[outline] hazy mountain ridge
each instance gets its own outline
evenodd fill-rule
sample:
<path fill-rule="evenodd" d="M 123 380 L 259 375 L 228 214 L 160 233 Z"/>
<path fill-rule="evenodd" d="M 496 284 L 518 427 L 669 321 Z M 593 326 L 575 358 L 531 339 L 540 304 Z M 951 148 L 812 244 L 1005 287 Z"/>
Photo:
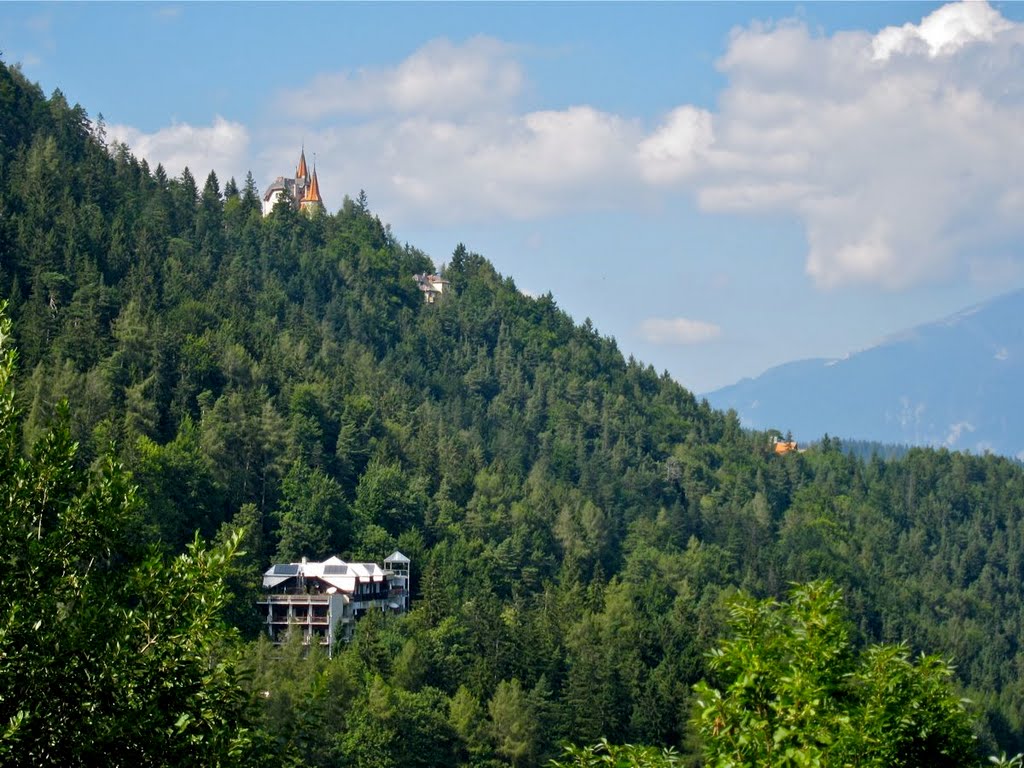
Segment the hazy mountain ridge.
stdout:
<path fill-rule="evenodd" d="M 944 319 L 895 334 L 874 346 L 839 359 L 810 359 L 785 364 L 705 395 L 714 407 L 735 409 L 746 426 L 754 428 L 789 428 L 798 439 L 813 440 L 825 433 L 864 440 L 934 446 L 1018 456 L 1024 451 L 1024 417 L 1016 407 L 1016 396 L 1024 380 L 1024 291 L 1017 291 L 963 310 Z"/>

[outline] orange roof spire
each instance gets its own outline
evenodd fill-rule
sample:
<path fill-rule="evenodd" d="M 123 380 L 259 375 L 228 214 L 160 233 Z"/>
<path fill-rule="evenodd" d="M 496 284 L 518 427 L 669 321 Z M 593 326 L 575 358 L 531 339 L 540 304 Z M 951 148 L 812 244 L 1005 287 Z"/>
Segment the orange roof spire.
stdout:
<path fill-rule="evenodd" d="M 318 180 L 315 165 L 314 166 L 312 178 L 302 202 L 313 202 L 322 204 L 322 199 L 319 191 Z"/>
<path fill-rule="evenodd" d="M 300 156 L 299 164 L 296 173 L 296 178 L 301 179 L 308 179 L 309 175 L 304 154 L 304 145 L 303 147 Z"/>

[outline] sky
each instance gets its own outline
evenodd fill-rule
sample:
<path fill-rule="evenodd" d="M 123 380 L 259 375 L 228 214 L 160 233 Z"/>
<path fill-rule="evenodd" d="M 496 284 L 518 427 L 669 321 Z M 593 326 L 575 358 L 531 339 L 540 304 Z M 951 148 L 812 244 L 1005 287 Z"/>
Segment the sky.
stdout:
<path fill-rule="evenodd" d="M 588 319 L 624 351 L 700 394 L 795 359 L 841 356 L 1024 285 L 1024 3 L 558 3 L 0 3 L 0 56 L 50 92 L 56 88 L 105 123 L 107 135 L 176 177 L 186 165 L 201 183 L 212 169 L 222 182 L 250 171 L 262 190 L 278 175 L 293 174 L 301 147 L 316 164 L 325 205 L 332 211 L 364 189 L 371 207 L 402 241 L 424 250 L 440 267 L 459 243 L 485 256 L 529 295 L 549 293 L 578 323 Z"/>

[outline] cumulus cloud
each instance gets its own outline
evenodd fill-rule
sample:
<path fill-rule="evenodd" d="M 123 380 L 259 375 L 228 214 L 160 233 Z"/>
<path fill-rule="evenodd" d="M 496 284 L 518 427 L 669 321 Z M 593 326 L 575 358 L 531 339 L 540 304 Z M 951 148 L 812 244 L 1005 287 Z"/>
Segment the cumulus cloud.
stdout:
<path fill-rule="evenodd" d="M 924 280 L 985 274 L 986 253 L 1020 235 L 1024 226 L 1024 136 L 1018 128 L 1024 121 L 1024 30 L 982 1 L 944 5 L 916 23 L 884 29 L 875 35 L 859 31 L 816 34 L 797 20 L 735 29 L 718 64 L 728 82 L 713 113 L 684 103 L 651 124 L 584 105 L 519 114 L 512 106 L 525 81 L 514 48 L 485 37 L 457 45 L 445 40 L 431 42 L 393 68 L 323 75 L 282 101 L 311 117 L 331 114 L 364 116 L 323 132 L 323 158 L 338 151 L 347 156 L 338 173 L 372 180 L 395 214 L 453 221 L 493 216 L 534 217 L 560 212 L 644 203 L 667 188 L 691 189 L 704 211 L 783 214 L 801 221 L 807 236 L 806 272 L 822 289 L 862 283 L 896 290 Z M 359 159 L 343 150 L 359 145 Z"/>
<path fill-rule="evenodd" d="M 719 338 L 722 332 L 720 327 L 712 323 L 679 317 L 681 318 L 647 318 L 639 326 L 640 335 L 648 342 L 660 345 L 689 345 L 705 343 Z"/>
<path fill-rule="evenodd" d="M 384 215 L 406 221 L 427 220 L 450 223 L 504 217 L 524 220 L 560 212 L 608 207 L 626 201 L 636 187 L 634 150 L 643 133 L 637 122 L 585 106 L 520 114 L 477 115 L 471 120 L 428 115 L 385 117 L 306 132 L 306 147 L 317 150 L 321 186 L 329 206 L 340 204 L 339 195 L 364 186 Z M 294 131 L 270 150 L 279 168 L 295 161 Z"/>
<path fill-rule="evenodd" d="M 646 180 L 655 183 L 678 181 L 697 171 L 706 159 L 705 155 L 712 142 L 713 136 L 712 118 L 710 112 L 687 105 L 674 109 L 657 129 L 638 144 L 637 153 L 641 173 Z"/>
<path fill-rule="evenodd" d="M 908 23 L 900 27 L 891 27 L 884 29 L 874 38 L 872 46 L 875 59 L 887 59 L 895 53 L 911 53 L 923 50 L 933 57 L 958 50 L 968 44 L 978 41 L 991 42 L 998 33 L 1011 29 L 1012 25 L 985 2 L 970 1 L 952 4 L 941 7 L 928 16 L 918 25 Z"/>
<path fill-rule="evenodd" d="M 187 123 L 176 123 L 152 133 L 147 133 L 126 125 L 107 125 L 107 134 L 110 141 L 126 143 L 136 157 L 145 158 L 152 167 L 162 163 L 169 176 L 177 176 L 187 165 L 200 186 L 211 169 L 215 170 L 222 181 L 230 176 L 243 177 L 247 170 L 246 159 L 250 135 L 244 125 L 216 116 L 210 126 L 194 126 Z"/>
<path fill-rule="evenodd" d="M 713 119 L 714 134 L 696 185 L 699 204 L 707 211 L 789 212 L 802 221 L 808 237 L 807 274 L 824 288 L 860 283 L 898 289 L 922 280 L 977 270 L 978 252 L 1022 233 L 1020 179 L 1024 164 L 1024 138 L 1018 129 L 1024 116 L 1024 71 L 1019 60 L 1024 31 L 984 2 L 962 2 L 941 7 L 918 23 L 884 29 L 874 36 L 858 31 L 818 37 L 797 21 L 735 30 L 719 66 L 729 81 Z"/>
<path fill-rule="evenodd" d="M 524 85 L 524 73 L 516 57 L 522 50 L 490 38 L 476 37 L 458 45 L 445 39 L 431 41 L 391 68 L 320 74 L 299 90 L 277 94 L 277 105 L 293 124 L 281 128 L 281 142 L 267 148 L 264 166 L 286 168 L 293 160 L 297 121 L 303 121 L 306 146 L 317 151 L 322 189 L 329 206 L 338 204 L 341 193 L 364 187 L 373 198 L 375 207 L 387 216 L 409 222 L 428 220 L 452 223 L 505 217 L 527 219 L 571 211 L 608 208 L 625 203 L 644 190 L 638 148 L 646 137 L 641 121 L 583 105 L 532 111 L 515 110 L 515 102 Z M 663 153 L 677 165 L 686 163 L 686 149 L 668 137 L 647 153 Z"/>
<path fill-rule="evenodd" d="M 437 39 L 428 43 L 395 67 L 319 74 L 304 88 L 280 94 L 278 101 L 283 110 L 294 117 L 313 119 L 334 115 L 378 113 L 431 114 L 462 114 L 505 105 L 520 92 L 523 75 L 513 47 L 495 39 L 481 36 L 457 46 L 447 39 Z"/>
<path fill-rule="evenodd" d="M 477 37 L 460 44 L 444 39 L 431 41 L 392 68 L 320 74 L 300 89 L 277 95 L 277 104 L 291 122 L 305 121 L 306 146 L 316 148 L 323 171 L 320 176 L 325 195 L 337 197 L 354 177 L 373 195 L 376 207 L 387 215 L 412 220 L 456 222 L 503 217 L 525 219 L 581 210 L 607 209 L 650 198 L 650 187 L 675 182 L 697 170 L 712 136 L 710 113 L 684 105 L 668 114 L 652 132 L 639 119 L 608 112 L 583 104 L 530 112 L 514 109 L 526 79 L 517 58 L 523 51 L 491 38 Z M 278 165 L 294 152 L 295 126 L 290 124 L 287 137 L 266 151 Z M 319 121 L 319 127 L 308 128 L 309 121 Z"/>
<path fill-rule="evenodd" d="M 782 215 L 800 222 L 807 236 L 806 273 L 822 289 L 861 284 L 896 290 L 922 281 L 955 277 L 984 281 L 998 274 L 1019 274 L 1021 261 L 1008 246 L 1024 233 L 1024 29 L 984 2 L 960 2 L 941 7 L 917 22 L 879 31 L 813 32 L 797 20 L 734 29 L 718 65 L 727 82 L 712 111 L 682 103 L 662 116 L 624 116 L 579 103 L 531 112 L 517 107 L 527 89 L 521 49 L 484 36 L 465 41 L 433 40 L 394 66 L 317 75 L 302 87 L 274 97 L 276 120 L 261 128 L 260 167 L 272 176 L 294 168 L 297 136 L 318 156 L 321 186 L 329 207 L 340 206 L 340 195 L 366 188 L 376 209 L 391 219 L 453 223 L 505 217 L 531 219 L 575 211 L 646 205 L 665 193 L 690 192 L 704 211 Z M 124 137 L 137 152 L 172 169 L 226 167 L 236 174 L 249 137 L 244 127 L 218 118 L 211 126 L 175 125 L 150 135 L 124 128 Z"/>

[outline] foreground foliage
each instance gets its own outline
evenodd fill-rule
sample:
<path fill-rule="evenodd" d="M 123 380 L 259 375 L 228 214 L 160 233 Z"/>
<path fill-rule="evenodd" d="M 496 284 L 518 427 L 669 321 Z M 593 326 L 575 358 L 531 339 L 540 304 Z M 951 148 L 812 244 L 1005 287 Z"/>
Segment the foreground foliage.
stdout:
<path fill-rule="evenodd" d="M 552 759 L 549 763 L 550 768 L 601 768 L 605 766 L 616 768 L 671 768 L 682 764 L 678 757 L 672 750 L 632 745 L 612 745 L 603 739 L 594 745 L 581 747 L 571 745 L 564 747 L 561 759 Z"/>
<path fill-rule="evenodd" d="M 857 653 L 851 645 L 841 593 L 826 581 L 794 587 L 787 603 L 743 597 L 733 600 L 730 611 L 731 637 L 712 652 L 711 670 L 720 685 L 697 684 L 698 727 L 704 742 L 707 765 L 722 768 L 733 766 L 759 766 L 840 768 L 844 766 L 928 768 L 954 767 L 978 764 L 971 720 L 962 702 L 952 691 L 953 668 L 937 656 L 921 656 L 914 664 L 905 645 L 873 645 Z"/>
<path fill-rule="evenodd" d="M 75 467 L 76 447 L 68 435 L 66 413 L 39 438 L 30 458 L 22 457 L 12 381 L 14 354 L 10 347 L 10 325 L 0 308 L 0 554 L 0 760 L 9 765 L 253 765 L 253 732 L 247 728 L 248 696 L 234 675 L 232 633 L 219 618 L 227 600 L 223 584 L 239 538 L 219 548 L 206 550 L 196 541 L 174 559 L 138 550 L 131 537 L 138 524 L 135 493 L 122 469 L 106 457 L 94 473 Z"/>

